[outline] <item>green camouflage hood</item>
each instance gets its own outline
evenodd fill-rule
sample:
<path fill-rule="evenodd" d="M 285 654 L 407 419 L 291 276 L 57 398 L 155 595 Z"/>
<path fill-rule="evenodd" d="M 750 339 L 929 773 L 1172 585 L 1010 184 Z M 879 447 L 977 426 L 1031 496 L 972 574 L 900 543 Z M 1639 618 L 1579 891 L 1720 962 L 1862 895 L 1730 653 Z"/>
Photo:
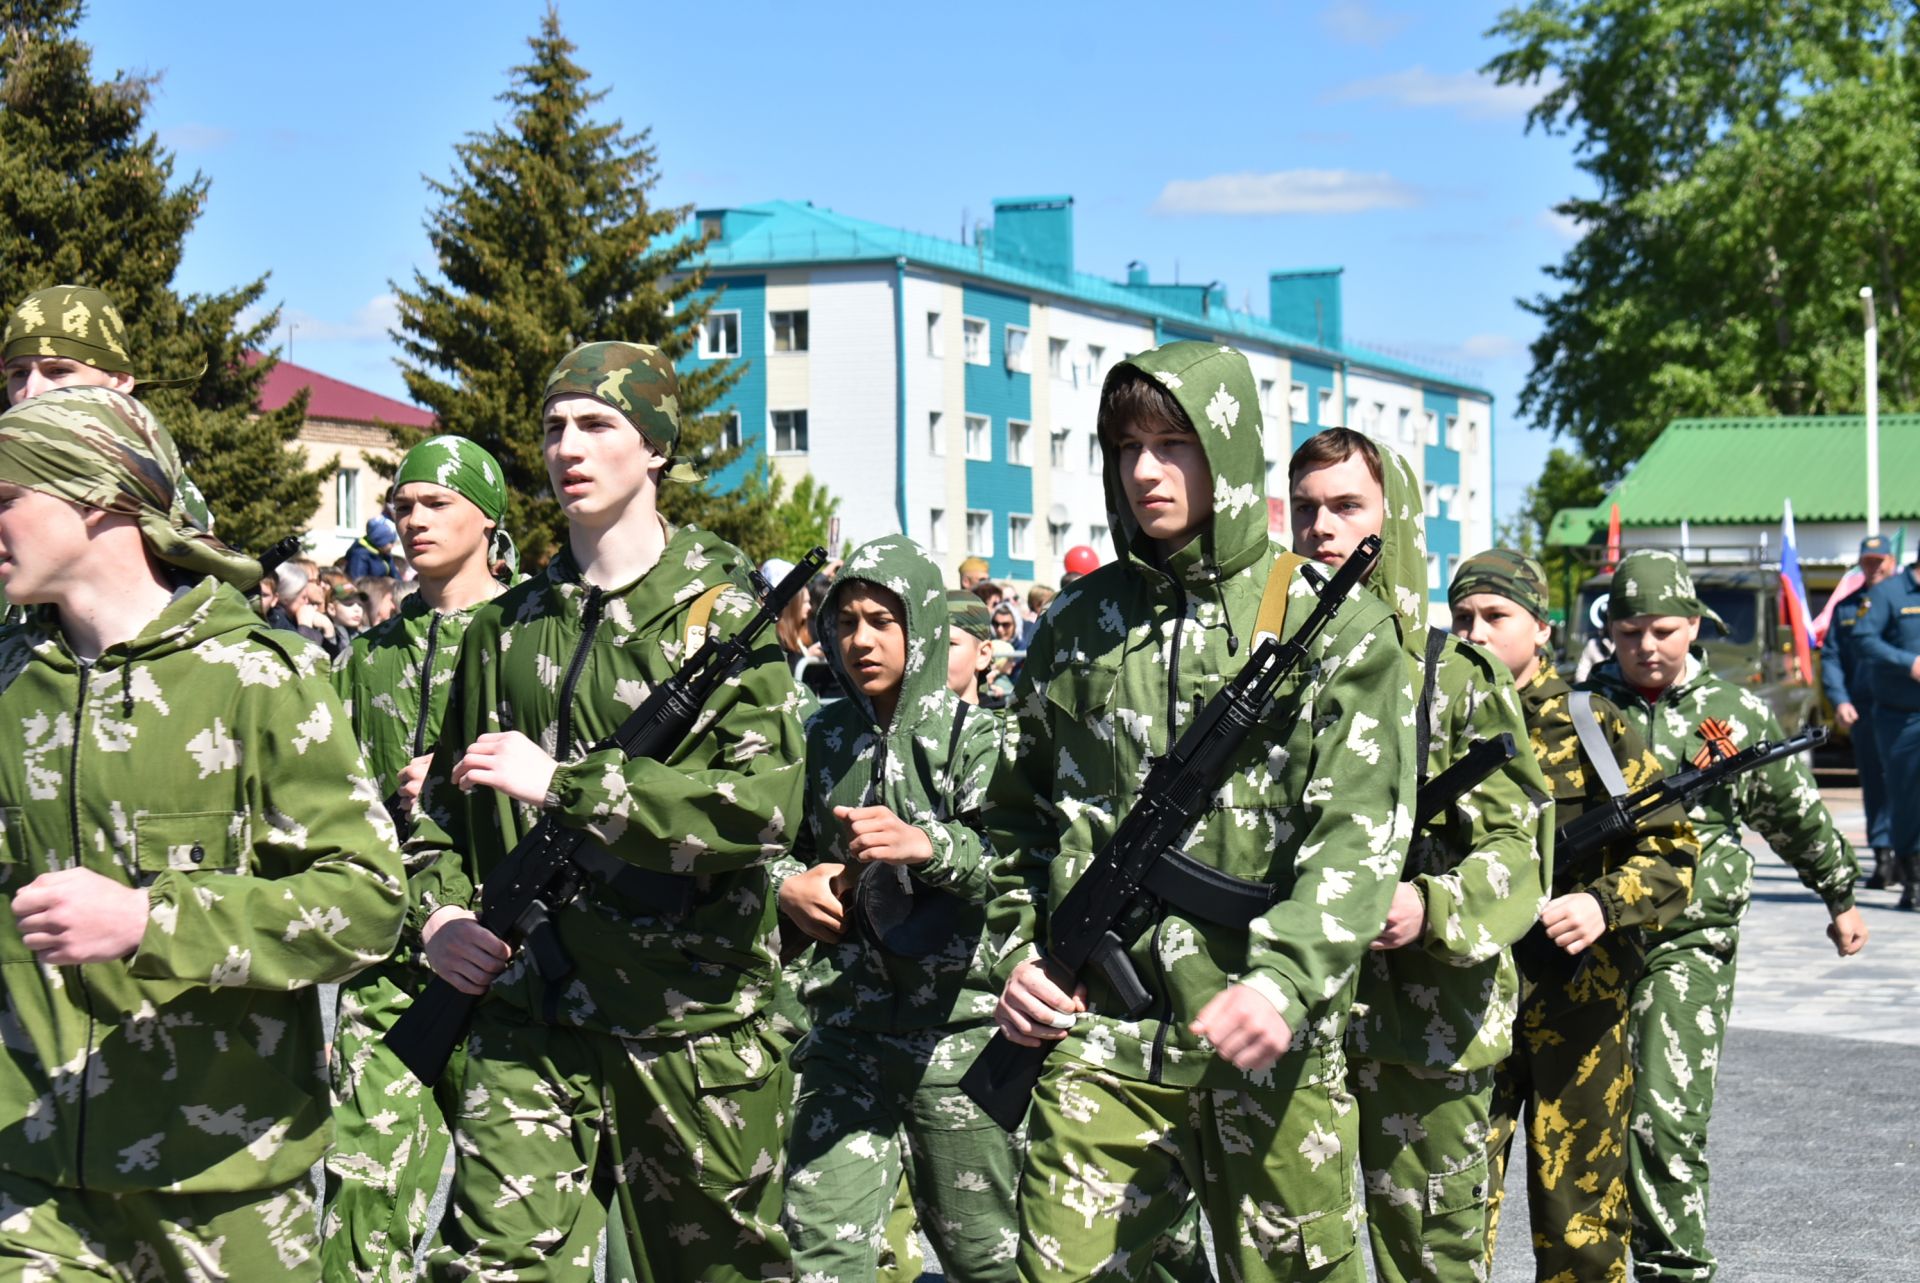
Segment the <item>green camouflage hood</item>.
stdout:
<path fill-rule="evenodd" d="M 1382 554 L 1368 580 L 1368 588 L 1395 616 L 1403 648 L 1417 660 L 1423 660 L 1428 622 L 1428 574 L 1423 522 L 1424 507 L 1419 482 L 1407 461 L 1389 447 L 1375 442 L 1381 460 L 1385 503 L 1382 531 Z"/>
<path fill-rule="evenodd" d="M 1449 591 L 1449 602 L 1455 604 L 1470 596 L 1486 593 L 1504 597 L 1516 603 L 1538 620 L 1546 621 L 1548 611 L 1545 573 L 1539 562 L 1519 551 L 1505 548 L 1494 548 L 1471 557 L 1461 563 Z"/>
<path fill-rule="evenodd" d="M 940 569 L 913 540 L 893 534 L 870 542 L 853 551 L 816 611 L 812 626 L 834 675 L 850 700 L 863 709 L 868 725 L 877 724 L 873 708 L 844 667 L 838 643 L 838 607 L 845 591 L 852 583 L 866 583 L 888 590 L 900 599 L 905 613 L 906 660 L 901 689 L 889 733 L 911 732 L 930 716 L 951 717 L 946 685 L 949 617 L 947 594 Z"/>
<path fill-rule="evenodd" d="M 158 559 L 197 575 L 212 575 L 242 589 L 261 579 L 260 563 L 220 543 L 210 532 L 204 502 L 188 478 L 171 435 L 144 404 L 120 392 L 100 387 L 60 388 L 32 398 L 0 414 L 0 479 L 83 506 L 135 518 L 146 543 Z"/>
<path fill-rule="evenodd" d="M 1198 434 L 1212 472 L 1213 524 L 1171 558 L 1168 569 L 1190 584 L 1223 580 L 1257 560 L 1269 548 L 1263 422 L 1253 377 L 1245 356 L 1230 347 L 1194 341 L 1169 343 L 1119 363 L 1109 375 L 1102 397 L 1103 405 L 1119 371 L 1129 367 L 1151 376 L 1172 394 Z M 1121 560 L 1154 564 L 1155 551 L 1141 535 L 1123 487 L 1116 453 L 1102 434 L 1103 484 L 1116 549 Z M 1194 496 L 1196 506 L 1205 502 L 1207 496 Z"/>
<path fill-rule="evenodd" d="M 650 345 L 611 341 L 581 344 L 566 355 L 548 378 L 543 395 L 543 405 L 557 395 L 582 395 L 594 398 L 619 411 L 657 452 L 669 459 L 663 478 L 690 483 L 700 481 L 700 474 L 687 462 L 673 457 L 681 432 L 677 377 L 671 361 L 660 348 Z"/>
<path fill-rule="evenodd" d="M 1727 630 L 1722 619 L 1699 599 L 1688 568 L 1679 557 L 1669 552 L 1643 549 L 1628 554 L 1619 564 L 1613 576 L 1608 602 L 1608 619 L 1628 619 L 1640 616 L 1678 616 L 1702 618 L 1711 621 L 1724 634 Z"/>

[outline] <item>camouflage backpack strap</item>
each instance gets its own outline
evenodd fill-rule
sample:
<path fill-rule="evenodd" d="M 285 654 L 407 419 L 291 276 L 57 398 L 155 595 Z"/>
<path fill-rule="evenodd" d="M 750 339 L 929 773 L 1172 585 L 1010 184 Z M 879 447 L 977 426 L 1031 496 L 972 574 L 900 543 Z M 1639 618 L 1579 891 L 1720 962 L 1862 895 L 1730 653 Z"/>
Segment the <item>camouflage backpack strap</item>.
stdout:
<path fill-rule="evenodd" d="M 1263 636 L 1271 636 L 1278 640 L 1284 640 L 1284 629 L 1289 603 L 1289 585 L 1296 570 L 1307 564 L 1307 559 L 1290 551 L 1280 551 L 1276 555 L 1264 588 L 1255 623 L 1253 644 L 1257 648 Z"/>
<path fill-rule="evenodd" d="M 730 582 L 723 582 L 709 589 L 694 601 L 690 610 L 684 635 L 685 645 L 684 657 L 691 657 L 705 641 L 715 605 L 727 590 L 735 586 Z"/>
<path fill-rule="evenodd" d="M 1592 692 L 1576 691 L 1569 698 L 1569 710 L 1578 741 L 1585 756 L 1610 796 L 1621 797 L 1629 791 L 1612 749 L 1599 726 L 1592 704 Z"/>

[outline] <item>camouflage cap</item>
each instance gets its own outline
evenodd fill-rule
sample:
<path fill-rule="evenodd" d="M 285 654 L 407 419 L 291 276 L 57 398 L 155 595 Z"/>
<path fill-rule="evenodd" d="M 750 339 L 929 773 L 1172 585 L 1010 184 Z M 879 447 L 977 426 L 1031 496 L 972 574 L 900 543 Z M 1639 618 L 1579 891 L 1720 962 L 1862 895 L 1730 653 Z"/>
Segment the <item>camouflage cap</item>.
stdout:
<path fill-rule="evenodd" d="M 983 641 L 992 637 L 991 614 L 985 604 L 973 591 L 956 589 L 947 591 L 949 625 Z"/>
<path fill-rule="evenodd" d="M 1466 597 L 1488 593 L 1511 599 L 1539 621 L 1545 621 L 1548 614 L 1548 595 L 1545 572 L 1538 561 L 1516 550 L 1496 547 L 1466 559 L 1459 565 L 1449 592 L 1449 602 L 1456 605 Z"/>
<path fill-rule="evenodd" d="M 0 480 L 84 506 L 135 518 L 146 544 L 159 559 L 199 575 L 213 575 L 237 587 L 251 587 L 262 577 L 259 563 L 218 541 L 196 517 L 190 506 L 198 500 L 170 434 L 144 404 L 116 390 L 95 387 L 57 389 L 32 398 L 0 414 Z"/>
<path fill-rule="evenodd" d="M 677 377 L 669 357 L 657 346 L 614 341 L 581 344 L 566 355 L 548 377 L 542 404 L 560 395 L 584 395 L 598 400 L 621 412 L 651 446 L 670 461 L 664 475 L 668 479 L 689 482 L 699 481 L 699 473 L 686 462 L 673 457 L 681 432 Z"/>
<path fill-rule="evenodd" d="M 10 360 L 19 356 L 61 356 L 113 373 L 132 373 L 133 361 L 127 349 L 126 325 L 109 296 L 97 289 L 64 283 L 36 291 L 19 302 L 8 314 L 0 360 Z"/>
<path fill-rule="evenodd" d="M 1695 617 L 1710 620 L 1724 634 L 1727 630 L 1723 620 L 1698 597 L 1688 568 L 1678 556 L 1670 552 L 1643 549 L 1628 553 L 1614 571 L 1608 603 L 1608 617 L 1615 620 L 1646 616 L 1672 616 Z"/>

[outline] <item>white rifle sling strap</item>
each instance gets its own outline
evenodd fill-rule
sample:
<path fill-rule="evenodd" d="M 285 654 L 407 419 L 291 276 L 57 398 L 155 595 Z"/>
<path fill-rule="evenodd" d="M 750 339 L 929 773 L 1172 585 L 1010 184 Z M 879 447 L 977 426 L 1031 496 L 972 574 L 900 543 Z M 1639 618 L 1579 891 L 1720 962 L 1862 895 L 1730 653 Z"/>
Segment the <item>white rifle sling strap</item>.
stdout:
<path fill-rule="evenodd" d="M 1569 709 L 1578 740 L 1589 763 L 1611 796 L 1618 797 L 1626 795 L 1629 791 L 1611 747 L 1601 730 L 1593 711 L 1591 692 L 1580 691 L 1570 694 Z"/>

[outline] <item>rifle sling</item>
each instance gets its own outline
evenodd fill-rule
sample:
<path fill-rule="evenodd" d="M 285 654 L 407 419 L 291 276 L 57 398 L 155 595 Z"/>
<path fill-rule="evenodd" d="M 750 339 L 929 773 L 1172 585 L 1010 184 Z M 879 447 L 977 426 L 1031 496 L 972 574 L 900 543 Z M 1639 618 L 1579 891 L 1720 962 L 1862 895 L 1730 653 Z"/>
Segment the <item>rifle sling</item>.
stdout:
<path fill-rule="evenodd" d="M 1624 797 L 1629 790 L 1612 750 L 1598 724 L 1592 705 L 1592 692 L 1578 690 L 1569 697 L 1569 711 L 1579 744 L 1595 774 L 1612 797 Z"/>

